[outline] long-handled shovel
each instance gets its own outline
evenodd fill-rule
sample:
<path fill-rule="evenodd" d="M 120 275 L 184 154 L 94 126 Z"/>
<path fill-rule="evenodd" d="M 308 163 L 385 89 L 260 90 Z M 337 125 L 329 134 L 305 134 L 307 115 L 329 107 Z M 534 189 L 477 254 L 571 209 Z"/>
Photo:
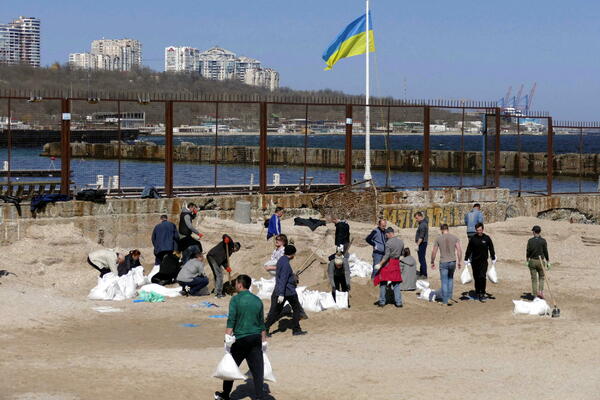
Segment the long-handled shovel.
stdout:
<path fill-rule="evenodd" d="M 557 301 L 555 296 L 552 292 L 551 290 L 550 283 L 548 275 L 549 270 L 547 266 L 547 262 L 546 264 L 540 255 L 539 259 L 544 269 L 545 266 L 546 272 L 544 275 L 544 279 L 545 279 L 548 290 L 552 299 L 553 307 L 552 312 L 551 314 L 552 318 L 556 318 L 560 317 L 560 310 L 557 305 Z"/>

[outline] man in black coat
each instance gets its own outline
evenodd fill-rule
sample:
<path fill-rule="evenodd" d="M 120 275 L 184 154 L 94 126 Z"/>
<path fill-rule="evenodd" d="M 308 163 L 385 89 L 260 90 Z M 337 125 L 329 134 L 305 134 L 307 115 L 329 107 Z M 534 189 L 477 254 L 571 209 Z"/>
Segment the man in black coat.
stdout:
<path fill-rule="evenodd" d="M 484 225 L 480 223 L 475 224 L 476 233 L 469 241 L 465 256 L 465 263 L 470 262 L 472 266 L 475 289 L 475 295 L 478 300 L 485 303 L 486 295 L 486 277 L 488 265 L 488 253 L 493 262 L 496 262 L 496 256 L 492 240 L 489 236 L 483 233 L 484 229 Z"/>
<path fill-rule="evenodd" d="M 348 254 L 348 251 L 350 243 L 350 229 L 349 225 L 345 220 L 341 220 L 337 217 L 332 217 L 332 221 L 335 225 L 336 230 L 335 231 L 335 246 L 337 247 L 343 244 L 343 251 L 344 255 Z"/>

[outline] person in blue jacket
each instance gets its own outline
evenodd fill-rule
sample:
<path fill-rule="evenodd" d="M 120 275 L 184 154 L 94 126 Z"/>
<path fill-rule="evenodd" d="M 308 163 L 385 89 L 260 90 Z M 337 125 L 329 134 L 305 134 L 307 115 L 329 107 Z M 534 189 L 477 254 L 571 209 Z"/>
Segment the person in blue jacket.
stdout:
<path fill-rule="evenodd" d="M 155 261 L 155 265 L 160 265 L 165 255 L 172 253 L 177 249 L 177 244 L 179 237 L 177 226 L 168 220 L 168 216 L 164 214 L 160 216 L 160 223 L 155 226 L 152 235 L 152 242 L 154 249 Z"/>
<path fill-rule="evenodd" d="M 290 260 L 294 258 L 297 249 L 292 245 L 286 245 L 284 251 L 284 255 L 277 261 L 276 280 L 275 287 L 271 299 L 270 309 L 267 317 L 265 323 L 267 334 L 269 335 L 269 328 L 278 320 L 284 305 L 286 301 L 291 305 L 293 313 L 292 321 L 292 333 L 294 336 L 306 334 L 308 332 L 302 330 L 300 326 L 300 321 L 302 313 L 302 308 L 300 304 L 296 290 L 297 282 L 297 278 L 290 265 Z"/>
<path fill-rule="evenodd" d="M 383 257 L 385 252 L 385 246 L 387 239 L 385 232 L 387 225 L 387 221 L 384 219 L 380 219 L 378 222 L 378 226 L 364 239 L 369 245 L 373 247 L 373 251 L 372 255 L 373 261 L 373 266 L 379 264 Z M 374 278 L 376 271 L 374 268 L 373 270 L 371 278 Z"/>
<path fill-rule="evenodd" d="M 281 219 L 284 213 L 283 207 L 276 207 L 275 211 L 269 220 L 268 225 L 267 236 L 267 240 L 274 236 L 281 235 Z"/>
<path fill-rule="evenodd" d="M 467 235 L 469 240 L 476 234 L 476 230 L 475 226 L 480 223 L 483 224 L 484 222 L 484 217 L 479 203 L 475 203 L 471 211 L 465 215 L 464 219 L 467 230 Z"/>

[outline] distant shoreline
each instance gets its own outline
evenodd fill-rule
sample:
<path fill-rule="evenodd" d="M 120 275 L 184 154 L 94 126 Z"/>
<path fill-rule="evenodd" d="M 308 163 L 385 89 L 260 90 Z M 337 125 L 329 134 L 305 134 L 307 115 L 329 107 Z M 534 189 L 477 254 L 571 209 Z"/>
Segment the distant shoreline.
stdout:
<path fill-rule="evenodd" d="M 215 132 L 208 132 L 196 133 L 188 132 L 184 133 L 174 132 L 172 136 L 179 137 L 211 137 L 215 136 Z M 259 136 L 259 132 L 219 132 L 219 136 Z M 451 131 L 449 132 L 430 132 L 430 136 L 461 136 L 461 131 Z M 268 132 L 267 136 L 305 136 L 305 133 L 284 133 Z M 345 133 L 309 133 L 308 136 L 345 136 Z M 423 136 L 423 132 L 415 133 L 391 133 L 390 131 L 389 136 Z M 155 136 L 165 136 L 164 132 L 154 133 L 147 133 L 141 132 L 139 136 L 146 136 L 150 137 Z M 482 136 L 482 133 L 465 132 L 464 136 Z M 387 133 L 375 132 L 377 133 L 372 132 L 370 136 L 387 136 Z M 545 136 L 546 134 L 521 133 L 522 135 L 539 136 Z M 353 131 L 352 136 L 365 136 L 365 132 L 354 133 Z M 555 135 L 561 135 L 576 136 L 573 134 L 563 134 L 555 132 Z M 503 135 L 516 135 L 516 133 L 503 133 Z M 490 133 L 490 135 L 494 135 L 494 133 Z"/>

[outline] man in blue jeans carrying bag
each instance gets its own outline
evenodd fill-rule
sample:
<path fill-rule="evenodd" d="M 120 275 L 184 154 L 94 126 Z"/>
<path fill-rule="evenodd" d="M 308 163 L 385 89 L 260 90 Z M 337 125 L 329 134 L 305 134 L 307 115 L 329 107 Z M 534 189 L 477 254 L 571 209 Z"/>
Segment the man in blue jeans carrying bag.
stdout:
<path fill-rule="evenodd" d="M 440 277 L 442 285 L 442 304 L 450 306 L 449 301 L 452 297 L 453 289 L 453 276 L 458 262 L 458 269 L 462 268 L 461 261 L 462 250 L 459 239 L 454 235 L 449 233 L 449 228 L 447 224 L 442 224 L 440 228 L 441 234 L 437 237 L 432 249 L 431 262 L 431 268 L 435 271 L 435 261 L 438 249 L 440 252 Z"/>

